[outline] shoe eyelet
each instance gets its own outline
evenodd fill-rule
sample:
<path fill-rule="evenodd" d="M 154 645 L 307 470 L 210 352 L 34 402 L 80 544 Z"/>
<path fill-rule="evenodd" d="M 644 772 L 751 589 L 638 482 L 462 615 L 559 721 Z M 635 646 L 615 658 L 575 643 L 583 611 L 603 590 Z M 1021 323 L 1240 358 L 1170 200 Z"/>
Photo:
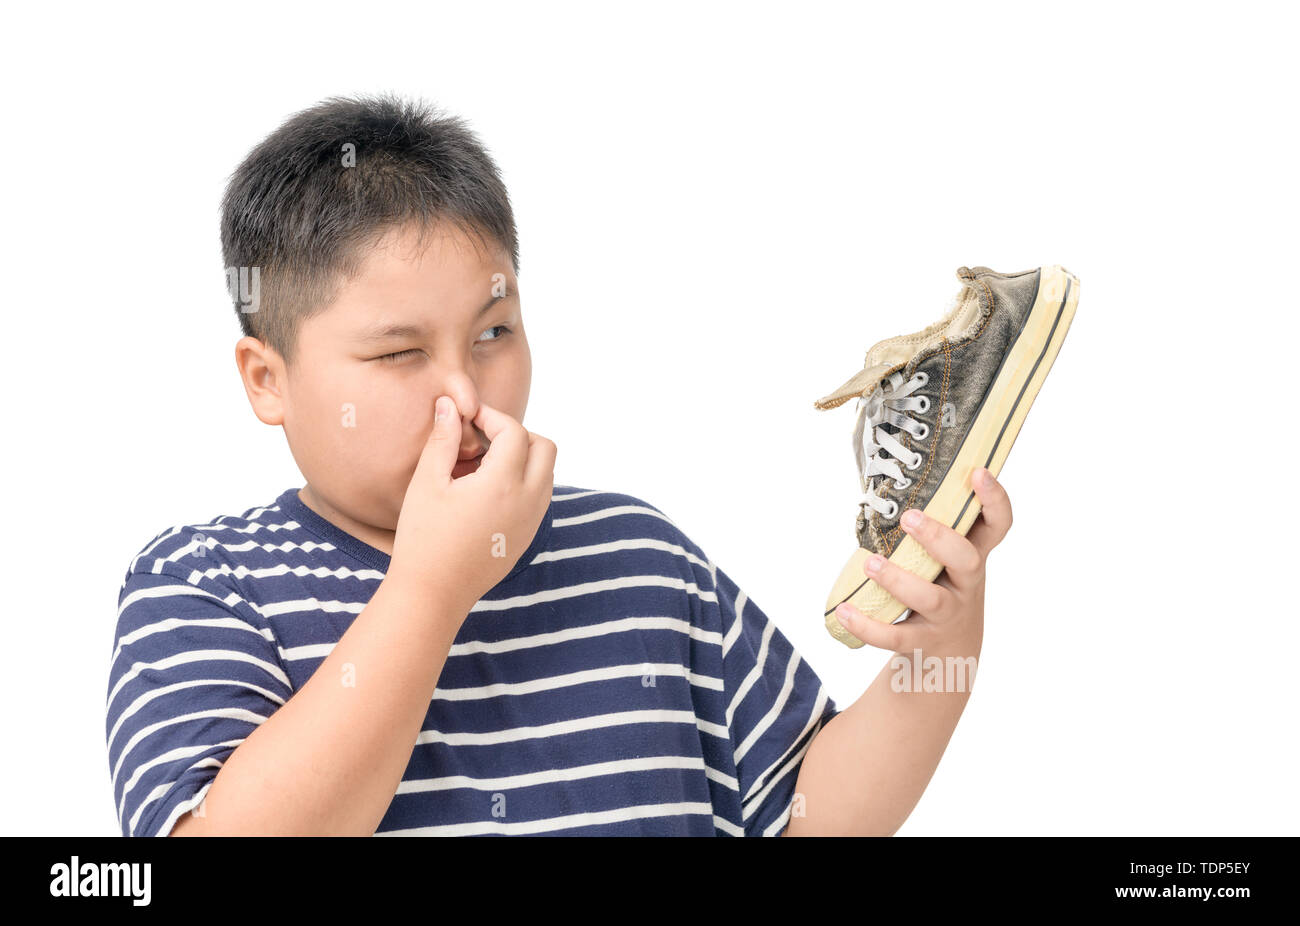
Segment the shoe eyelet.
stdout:
<path fill-rule="evenodd" d="M 917 451 L 911 463 L 905 465 L 905 468 L 910 471 L 916 470 L 920 465 L 922 461 L 922 454 Z"/>
<path fill-rule="evenodd" d="M 927 396 L 920 396 L 920 406 L 918 409 L 919 412 L 924 413 L 928 412 L 930 406 L 930 402 Z"/>
<path fill-rule="evenodd" d="M 904 489 L 908 487 L 912 484 L 912 479 L 905 477 L 900 481 L 895 481 L 893 485 L 897 489 Z"/>
<path fill-rule="evenodd" d="M 918 383 L 919 385 L 924 386 L 928 381 L 928 374 L 924 372 L 918 372 L 913 377 Z"/>
<path fill-rule="evenodd" d="M 921 426 L 921 432 L 914 435 L 918 440 L 925 440 L 929 435 L 930 431 L 928 424 L 922 423 Z"/>
<path fill-rule="evenodd" d="M 883 516 L 888 519 L 892 519 L 897 515 L 899 507 L 897 502 L 891 500 L 890 503 L 891 507 L 888 514 Z"/>

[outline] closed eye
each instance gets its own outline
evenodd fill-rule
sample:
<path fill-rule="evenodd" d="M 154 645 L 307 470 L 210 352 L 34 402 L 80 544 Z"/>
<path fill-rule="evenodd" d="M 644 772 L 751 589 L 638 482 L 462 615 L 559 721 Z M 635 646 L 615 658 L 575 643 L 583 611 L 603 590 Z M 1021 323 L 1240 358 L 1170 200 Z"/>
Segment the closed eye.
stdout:
<path fill-rule="evenodd" d="M 399 361 L 410 355 L 419 353 L 418 349 L 409 349 L 403 351 L 384 355 L 376 359 L 390 363 Z"/>

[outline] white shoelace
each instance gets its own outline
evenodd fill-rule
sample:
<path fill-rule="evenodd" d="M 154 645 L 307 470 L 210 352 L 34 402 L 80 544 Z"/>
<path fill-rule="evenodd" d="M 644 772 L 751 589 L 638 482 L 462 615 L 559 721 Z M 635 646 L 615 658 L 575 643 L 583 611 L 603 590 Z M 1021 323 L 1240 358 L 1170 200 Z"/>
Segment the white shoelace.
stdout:
<path fill-rule="evenodd" d="M 917 469 L 923 459 L 919 452 L 909 452 L 891 432 L 885 430 L 882 425 L 887 423 L 923 441 L 929 434 L 929 426 L 908 416 L 906 412 L 914 411 L 925 413 L 931 405 L 928 396 L 911 394 L 927 383 L 928 375 L 919 371 L 904 386 L 902 373 L 896 372 L 889 377 L 888 393 L 880 383 L 868 396 L 858 398 L 859 408 L 853 439 L 853 444 L 864 495 L 860 501 L 889 519 L 898 513 L 898 502 L 879 497 L 875 491 L 875 476 L 882 475 L 893 477 L 895 489 L 904 489 L 913 481 L 903 473 L 900 463 L 909 471 Z M 888 451 L 892 456 L 887 459 L 881 456 L 882 451 Z"/>

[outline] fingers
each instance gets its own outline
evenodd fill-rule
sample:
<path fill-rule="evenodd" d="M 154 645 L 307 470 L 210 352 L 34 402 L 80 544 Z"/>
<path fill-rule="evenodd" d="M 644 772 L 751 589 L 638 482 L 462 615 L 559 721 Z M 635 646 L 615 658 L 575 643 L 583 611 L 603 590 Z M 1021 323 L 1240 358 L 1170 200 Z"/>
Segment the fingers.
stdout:
<path fill-rule="evenodd" d="M 500 470 L 513 472 L 520 479 L 524 478 L 529 446 L 529 434 L 514 418 L 480 401 L 478 412 L 473 421 L 489 439 L 489 446 L 479 465 L 479 470 L 490 472 Z"/>
<path fill-rule="evenodd" d="M 975 587 L 982 581 L 984 556 L 970 540 L 949 526 L 927 516 L 917 509 L 909 509 L 903 516 L 901 523 L 905 531 L 915 539 L 929 555 L 943 565 L 953 586 L 959 590 Z M 906 575 L 912 575 L 889 563 L 885 572 L 889 572 L 891 568 Z M 923 614 L 933 613 L 922 607 L 916 607 Z M 919 520 L 916 524 L 911 523 L 914 516 Z"/>
<path fill-rule="evenodd" d="M 451 482 L 451 472 L 457 460 L 461 436 L 461 422 L 454 402 L 450 397 L 444 396 L 436 400 L 434 425 L 427 439 L 426 446 L 417 464 L 415 478 L 434 478 L 441 485 Z"/>
<path fill-rule="evenodd" d="M 554 469 L 556 454 L 556 445 L 547 438 L 527 431 L 529 447 L 526 464 L 525 481 L 530 483 L 534 480 L 542 480 L 550 484 L 553 490 L 554 478 Z"/>
<path fill-rule="evenodd" d="M 871 554 L 863 565 L 865 574 L 880 585 L 906 607 L 915 612 L 930 618 L 945 617 L 956 602 L 951 591 L 935 583 L 924 580 L 878 554 Z"/>
<path fill-rule="evenodd" d="M 981 515 L 966 536 L 984 557 L 1006 537 L 1012 523 L 1012 512 L 1010 500 L 1003 486 L 984 467 L 977 467 L 972 474 L 972 486 L 982 506 Z"/>
<path fill-rule="evenodd" d="M 918 645 L 917 628 L 909 624 L 910 619 L 899 623 L 887 624 L 866 616 L 857 608 L 846 602 L 836 608 L 836 617 L 845 630 L 866 644 L 883 649 L 897 651 L 910 651 Z"/>

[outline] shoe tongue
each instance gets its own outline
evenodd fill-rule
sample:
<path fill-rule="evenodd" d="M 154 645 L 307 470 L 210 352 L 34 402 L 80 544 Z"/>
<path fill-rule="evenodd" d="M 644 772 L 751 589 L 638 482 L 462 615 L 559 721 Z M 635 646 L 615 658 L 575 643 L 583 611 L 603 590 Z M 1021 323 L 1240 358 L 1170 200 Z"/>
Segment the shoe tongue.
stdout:
<path fill-rule="evenodd" d="M 864 368 L 831 393 L 815 402 L 815 408 L 822 410 L 837 407 L 852 398 L 866 395 L 878 388 L 886 373 L 899 365 L 895 362 L 881 362 Z"/>

